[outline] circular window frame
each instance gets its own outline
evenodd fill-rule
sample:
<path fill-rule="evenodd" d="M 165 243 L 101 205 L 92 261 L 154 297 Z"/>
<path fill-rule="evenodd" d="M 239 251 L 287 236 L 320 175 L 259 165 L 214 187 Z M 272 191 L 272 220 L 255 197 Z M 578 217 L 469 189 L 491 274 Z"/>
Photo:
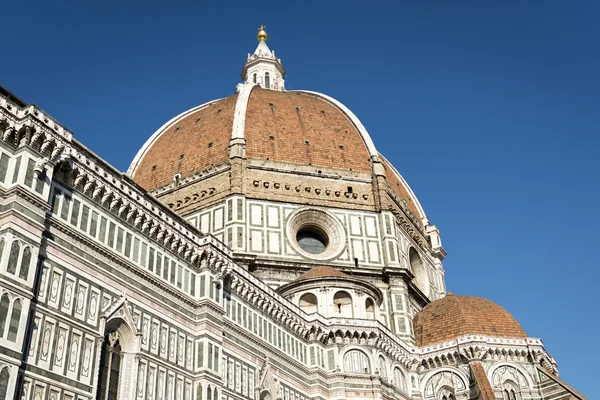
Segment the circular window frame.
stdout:
<path fill-rule="evenodd" d="M 289 216 L 286 226 L 286 234 L 288 242 L 295 252 L 305 258 L 316 260 L 330 260 L 340 255 L 346 249 L 346 236 L 344 228 L 341 222 L 338 218 L 326 211 L 314 208 L 303 208 L 297 210 Z M 303 250 L 297 241 L 298 231 L 314 229 L 319 234 L 325 236 L 327 243 L 324 251 L 318 254 L 314 254 Z"/>

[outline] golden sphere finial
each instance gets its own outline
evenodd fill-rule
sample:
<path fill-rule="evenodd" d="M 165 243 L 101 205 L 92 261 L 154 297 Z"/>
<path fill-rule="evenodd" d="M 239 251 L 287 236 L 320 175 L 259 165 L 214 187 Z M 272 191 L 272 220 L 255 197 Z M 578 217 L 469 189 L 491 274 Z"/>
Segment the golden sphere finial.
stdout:
<path fill-rule="evenodd" d="M 261 24 L 260 28 L 258 30 L 257 37 L 259 41 L 266 41 L 268 36 L 267 37 L 267 33 L 264 29 L 267 27 Z"/>

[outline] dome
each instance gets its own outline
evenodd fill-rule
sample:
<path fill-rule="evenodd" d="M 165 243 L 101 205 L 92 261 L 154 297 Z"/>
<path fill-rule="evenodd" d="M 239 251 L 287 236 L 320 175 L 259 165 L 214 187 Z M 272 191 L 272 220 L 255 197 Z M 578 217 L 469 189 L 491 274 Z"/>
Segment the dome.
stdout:
<path fill-rule="evenodd" d="M 295 283 L 296 282 L 309 279 L 318 278 L 334 278 L 338 277 L 345 278 L 349 278 L 349 275 L 337 269 L 327 266 L 317 266 L 312 268 L 308 271 L 295 279 Z"/>
<path fill-rule="evenodd" d="M 211 102 L 186 112 L 170 121 L 158 131 L 144 147 L 132 173 L 133 179 L 141 186 L 148 190 L 154 190 L 173 181 L 174 175 L 180 173 L 182 178 L 194 173 L 228 161 L 228 145 L 234 134 L 233 127 L 237 105 L 244 114 L 243 119 L 244 129 L 242 133 L 246 141 L 246 158 L 360 172 L 370 172 L 370 154 L 364 139 L 349 117 L 340 109 L 320 95 L 301 91 L 273 91 L 254 86 L 251 91 L 246 104 L 237 104 L 238 94 Z"/>
<path fill-rule="evenodd" d="M 443 298 L 432 302 L 423 308 L 414 318 L 414 328 L 417 346 L 425 346 L 454 339 L 467 334 L 480 334 L 499 337 L 516 338 L 526 338 L 527 334 L 513 316 L 500 306 L 492 301 L 483 298 L 471 296 L 458 296 L 450 294 Z"/>
<path fill-rule="evenodd" d="M 382 159 L 387 182 L 392 192 L 402 200 L 405 206 L 419 220 L 426 216 L 408 185 L 396 170 L 377 152 L 369 135 L 356 116 L 342 104 L 323 94 L 305 91 L 282 91 L 268 90 L 256 85 L 249 88 L 246 94 L 237 93 L 229 97 L 212 101 L 184 112 L 168 122 L 152 135 L 138 153 L 127 172 L 135 182 L 148 191 L 154 191 L 172 183 L 176 175 L 183 178 L 230 162 L 229 146 L 234 138 L 245 139 L 245 157 L 250 160 L 313 167 L 364 175 L 372 173 L 372 160 L 374 156 Z"/>
<path fill-rule="evenodd" d="M 411 221 L 421 230 L 427 222 L 426 216 L 412 190 L 394 167 L 377 151 L 369 134 L 358 118 L 340 102 L 324 94 L 302 90 L 285 90 L 284 83 L 285 70 L 280 59 L 266 46 L 266 36 L 244 65 L 241 75 L 245 82 L 237 86 L 237 92 L 228 97 L 208 102 L 184 112 L 169 121 L 156 131 L 141 148 L 126 173 L 140 186 L 183 215 L 196 211 L 201 202 L 204 206 L 221 200 L 231 194 L 242 194 L 250 198 L 264 198 L 315 205 L 347 207 L 376 211 L 399 208 L 405 211 Z M 229 181 L 214 178 L 218 175 L 229 175 Z M 182 185 L 194 186 L 193 190 L 180 190 Z M 293 180 L 289 174 L 304 177 Z M 267 170 L 272 173 L 268 178 L 263 172 Z"/>

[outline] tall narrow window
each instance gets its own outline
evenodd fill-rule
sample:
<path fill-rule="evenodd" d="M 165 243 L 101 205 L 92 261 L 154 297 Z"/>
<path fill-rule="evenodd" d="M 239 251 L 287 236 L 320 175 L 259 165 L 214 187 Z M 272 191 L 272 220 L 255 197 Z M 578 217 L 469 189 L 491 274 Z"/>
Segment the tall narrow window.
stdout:
<path fill-rule="evenodd" d="M 9 158 L 5 153 L 1 153 L 0 158 L 0 182 L 4 183 L 5 181 L 8 168 Z"/>
<path fill-rule="evenodd" d="M 255 74 L 257 73 L 253 74 L 253 83 L 256 84 L 257 82 L 257 74 Z"/>
<path fill-rule="evenodd" d="M 265 88 L 270 89 L 270 77 L 268 72 L 266 72 L 265 75 Z"/>
<path fill-rule="evenodd" d="M 4 335 L 5 328 L 9 310 L 10 302 L 9 298 L 7 294 L 4 294 L 0 299 L 0 337 L 3 337 Z"/>
<path fill-rule="evenodd" d="M 12 184 L 16 183 L 17 182 L 20 168 L 21 162 L 22 157 L 20 156 L 18 157 L 17 157 L 13 174 L 12 180 Z"/>
<path fill-rule="evenodd" d="M 430 284 L 427 273 L 427 267 L 423 263 L 419 255 L 415 249 L 411 247 L 409 251 L 409 256 L 410 264 L 414 277 L 414 281 L 419 289 L 427 296 L 429 295 Z"/>
<path fill-rule="evenodd" d="M 71 214 L 70 223 L 76 227 L 78 222 L 79 216 L 80 203 L 77 199 L 73 200 L 73 205 Z"/>
<path fill-rule="evenodd" d="M 378 360 L 379 364 L 378 366 L 379 368 L 379 373 L 382 378 L 387 379 L 387 371 L 384 358 L 380 356 Z"/>
<path fill-rule="evenodd" d="M 33 159 L 29 159 L 27 163 L 26 171 L 25 175 L 24 184 L 29 187 L 32 187 L 33 183 L 34 173 L 35 162 Z"/>
<path fill-rule="evenodd" d="M 20 249 L 20 247 L 17 241 L 13 241 L 12 243 L 7 266 L 7 272 L 11 274 L 16 274 L 18 260 Z"/>
<path fill-rule="evenodd" d="M 198 400 L 202 400 L 203 390 L 202 385 L 200 382 L 197 387 L 196 395 L 196 399 Z"/>
<path fill-rule="evenodd" d="M 406 391 L 406 386 L 405 377 L 401 370 L 399 368 L 395 368 L 394 371 L 394 385 L 398 388 L 402 390 Z"/>
<path fill-rule="evenodd" d="M 21 304 L 20 300 L 14 300 L 10 323 L 7 337 L 10 342 L 16 342 L 19 326 L 21 314 Z"/>
<path fill-rule="evenodd" d="M 367 319 L 375 319 L 375 308 L 373 300 L 369 298 L 367 298 L 365 302 L 366 316 Z"/>
<path fill-rule="evenodd" d="M 7 395 L 9 376 L 9 372 L 8 368 L 4 368 L 0 373 L 0 400 L 4 400 L 7 399 Z"/>
<path fill-rule="evenodd" d="M 29 247 L 25 247 L 22 257 L 21 261 L 21 265 L 19 273 L 19 278 L 26 280 L 28 277 L 30 264 L 31 262 L 31 248 Z"/>
<path fill-rule="evenodd" d="M 121 353 L 120 338 L 118 332 L 112 332 L 107 335 L 103 344 L 100 362 L 100 372 L 97 400 L 113 399 L 118 400 L 119 396 L 118 390 L 120 367 L 121 369 Z"/>

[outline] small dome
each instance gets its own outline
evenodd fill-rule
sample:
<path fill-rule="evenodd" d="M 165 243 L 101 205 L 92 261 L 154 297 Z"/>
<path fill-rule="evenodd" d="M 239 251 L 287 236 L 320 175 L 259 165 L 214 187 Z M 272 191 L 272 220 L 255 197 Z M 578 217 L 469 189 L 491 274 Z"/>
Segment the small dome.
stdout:
<path fill-rule="evenodd" d="M 480 334 L 499 337 L 518 338 L 526 338 L 527 334 L 513 316 L 500 306 L 492 301 L 483 298 L 471 296 L 458 296 L 450 294 L 429 304 L 414 317 L 414 327 L 417 346 L 425 346 L 454 339 L 467 334 Z"/>
<path fill-rule="evenodd" d="M 347 278 L 350 276 L 345 273 L 334 268 L 327 266 L 316 266 L 311 269 L 302 275 L 295 279 L 295 282 L 315 278 L 345 277 Z"/>

